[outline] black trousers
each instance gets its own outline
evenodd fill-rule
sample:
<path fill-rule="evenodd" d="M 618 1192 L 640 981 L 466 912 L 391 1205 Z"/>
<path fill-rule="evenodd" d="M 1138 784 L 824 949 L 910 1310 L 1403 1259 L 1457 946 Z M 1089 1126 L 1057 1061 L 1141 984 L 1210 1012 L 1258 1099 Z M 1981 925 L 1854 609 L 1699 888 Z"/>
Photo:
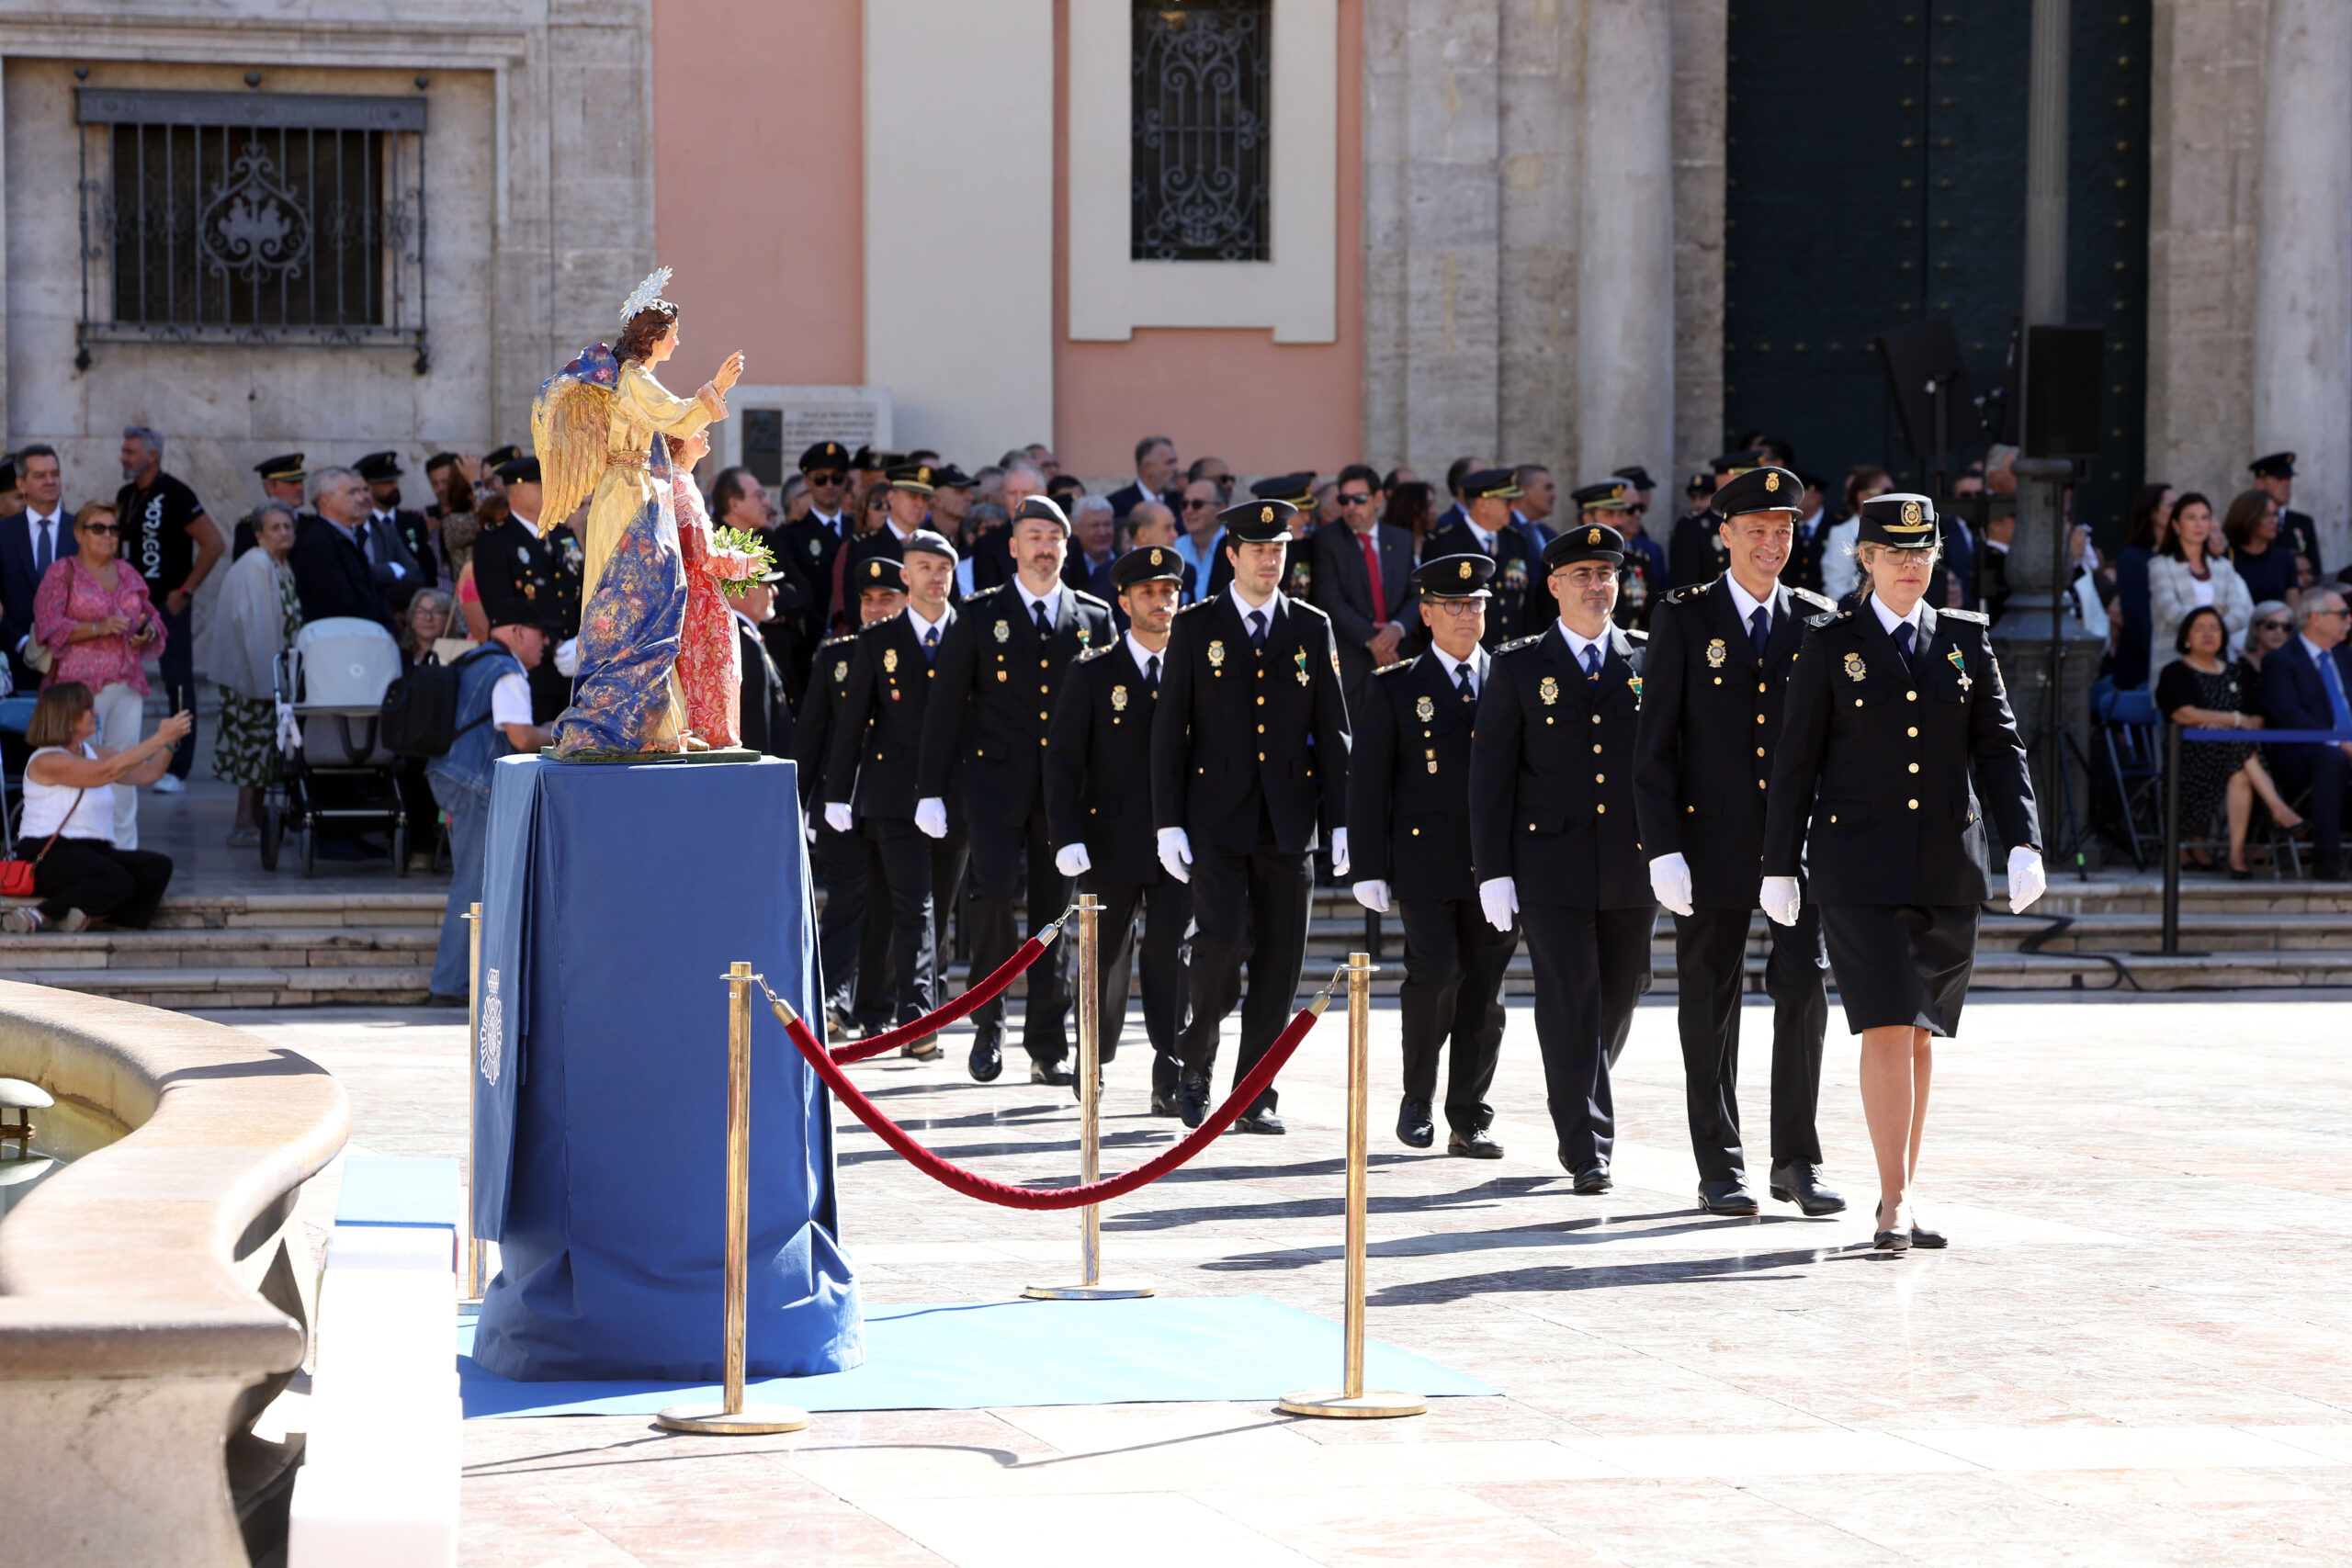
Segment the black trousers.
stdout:
<path fill-rule="evenodd" d="M 945 908 L 962 883 L 966 851 L 963 825 L 955 824 L 946 839 L 935 840 L 922 833 L 910 819 L 866 818 L 860 826 L 877 856 L 888 914 L 891 987 L 890 1002 L 896 1023 L 909 1022 L 937 1007 L 945 939 Z"/>
<path fill-rule="evenodd" d="M 526 672 L 526 681 L 532 699 L 534 724 L 540 726 L 548 725 L 570 706 L 572 694 L 572 678 L 562 674 L 555 666 L 553 656 L 556 639 L 550 637 L 546 654 L 538 664 Z"/>
<path fill-rule="evenodd" d="M 1145 1032 L 1153 1053 L 1152 1092 L 1172 1097 L 1181 1075 L 1179 1038 L 1186 1015 L 1188 996 L 1182 948 L 1191 917 L 1191 888 L 1162 873 L 1153 883 L 1139 885 L 1098 883 L 1090 876 L 1080 878 L 1080 887 L 1102 901 L 1098 925 L 1101 968 L 1099 979 L 1103 1062 L 1112 1060 L 1123 1033 L 1130 990 L 1139 970 Z"/>
<path fill-rule="evenodd" d="M 2295 744 L 2264 748 L 2266 758 L 2282 794 L 2290 799 L 2308 787 L 2312 795 L 2306 810 L 2312 824 L 2313 847 L 2321 856 L 2340 855 L 2347 781 L 2352 779 L 2352 762 L 2340 747 L 2331 744 Z"/>
<path fill-rule="evenodd" d="M 891 930 L 887 912 L 877 913 L 876 895 L 887 897 L 876 845 L 860 834 L 836 833 L 819 819 L 810 858 L 828 897 L 819 920 L 820 973 L 826 1009 L 864 1023 L 885 1026 L 893 1021 L 889 998 Z"/>
<path fill-rule="evenodd" d="M 1399 991 L 1405 1098 L 1433 1104 L 1439 1061 L 1452 1044 L 1444 1108 L 1448 1128 L 1463 1135 L 1492 1125 L 1493 1108 L 1485 1101 L 1497 1067 L 1507 1016 L 1498 996 L 1505 973 L 1518 944 L 1516 932 L 1498 932 L 1486 919 L 1478 899 L 1400 900 L 1396 906 L 1405 931 L 1405 976 Z"/>
<path fill-rule="evenodd" d="M 967 984 L 977 984 L 1011 957 L 1025 936 L 1034 936 L 1058 917 L 1069 902 L 1069 882 L 1057 871 L 1046 819 L 1041 809 L 1021 824 L 981 823 L 970 840 L 970 960 Z M 1068 966 L 1075 932 L 1069 930 L 1026 973 L 1023 1045 L 1034 1061 L 1059 1063 L 1069 1053 Z M 979 1007 L 972 1016 L 978 1038 L 994 1038 L 1001 1032 L 1005 1000 L 1001 997 Z M 1019 931 L 1013 907 L 1023 889 L 1024 868 L 1027 900 L 1026 933 Z"/>
<path fill-rule="evenodd" d="M 1561 1163 L 1570 1171 L 1608 1167 L 1613 1146 L 1613 1105 L 1609 1074 L 1627 1041 L 1634 1007 L 1649 986 L 1655 907 L 1595 910 L 1554 904 L 1523 903 L 1520 919 L 1533 967 L 1535 1020 Z"/>
<path fill-rule="evenodd" d="M 1190 885 L 1195 930 L 1191 955 L 1190 1017 L 1181 1034 L 1179 1052 L 1183 1077 L 1206 1081 L 1212 1077 L 1221 1024 L 1238 1000 L 1242 1000 L 1241 1036 L 1234 1076 L 1242 1078 L 1270 1047 L 1292 1014 L 1303 963 L 1311 907 L 1313 869 L 1311 855 L 1279 851 L 1268 836 L 1246 853 L 1195 842 Z M 1252 1108 L 1272 1109 L 1279 1096 L 1270 1088 Z M 1250 977 L 1245 1001 L 1239 975 L 1246 962 Z"/>
<path fill-rule="evenodd" d="M 1685 1070 L 1687 1107 L 1694 1156 L 1702 1181 L 1722 1181 L 1741 1174 L 1745 1166 L 1736 1095 L 1744 964 L 1752 910 L 1702 908 L 1675 919 L 1679 1027 Z M 1820 1163 L 1816 1112 L 1827 1012 L 1826 976 L 1828 963 L 1818 908 L 1806 902 L 1792 928 L 1768 921 L 1771 942 L 1765 987 L 1775 1007 L 1770 1094 L 1770 1166 Z"/>
<path fill-rule="evenodd" d="M 24 842 L 20 858 L 38 861 L 34 874 L 35 892 L 40 897 L 40 914 L 52 922 L 74 908 L 93 918 L 104 918 L 125 929 L 148 930 L 174 872 L 170 857 L 156 852 L 119 850 L 107 840 L 59 838 L 42 853 L 43 840 Z"/>

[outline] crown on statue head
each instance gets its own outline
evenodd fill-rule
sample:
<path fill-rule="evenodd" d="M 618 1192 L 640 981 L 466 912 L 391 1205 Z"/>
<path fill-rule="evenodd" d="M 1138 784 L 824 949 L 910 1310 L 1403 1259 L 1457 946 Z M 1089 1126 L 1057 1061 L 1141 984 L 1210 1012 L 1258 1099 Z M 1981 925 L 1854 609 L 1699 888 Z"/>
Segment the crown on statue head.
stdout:
<path fill-rule="evenodd" d="M 657 301 L 673 275 L 673 268 L 665 265 L 658 267 L 641 281 L 624 302 L 620 310 L 620 321 L 625 326 L 639 312 Z"/>

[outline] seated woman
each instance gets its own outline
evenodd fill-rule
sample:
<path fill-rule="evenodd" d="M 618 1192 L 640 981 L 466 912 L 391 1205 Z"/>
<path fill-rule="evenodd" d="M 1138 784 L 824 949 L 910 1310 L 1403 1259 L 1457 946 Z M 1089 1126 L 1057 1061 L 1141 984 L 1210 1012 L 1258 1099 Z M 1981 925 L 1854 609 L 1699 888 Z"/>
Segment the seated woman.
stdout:
<path fill-rule="evenodd" d="M 41 691 L 26 733 L 33 750 L 26 767 L 17 858 L 33 863 L 38 907 L 13 907 L 0 916 L 0 928 L 19 935 L 51 928 L 66 932 L 81 931 L 94 918 L 105 918 L 120 927 L 142 931 L 151 924 L 174 871 L 171 858 L 155 852 L 117 849 L 112 842 L 111 787 L 119 784 L 136 786 L 153 783 L 167 767 L 173 747 L 192 729 L 192 716 L 184 710 L 162 721 L 156 733 L 125 749 L 93 743 L 98 726 L 92 691 L 83 682 L 63 680 Z"/>
<path fill-rule="evenodd" d="M 2210 606 L 2198 606 L 2182 621 L 2175 641 L 2180 658 L 2159 671 L 2154 689 L 2155 705 L 2172 722 L 2188 728 L 2261 729 L 2263 723 L 2254 686 L 2240 665 L 2224 658 L 2226 627 L 2220 612 Z M 2225 799 L 2228 829 L 2228 863 L 2232 879 L 2247 879 L 2245 851 L 2254 797 L 2258 795 L 2279 827 L 2291 829 L 2303 820 L 2280 796 L 2253 744 L 2196 742 L 2181 745 L 2180 820 L 2184 833 L 2209 834 L 2215 807 Z M 2189 863 L 2211 868 L 2211 859 L 2202 849 L 2184 850 Z"/>
<path fill-rule="evenodd" d="M 2258 691 L 2259 673 L 2264 658 L 2282 646 L 2297 630 L 2292 607 L 2281 601 L 2268 600 L 2255 604 L 2246 642 L 2239 656 L 2241 674 L 2250 694 Z"/>

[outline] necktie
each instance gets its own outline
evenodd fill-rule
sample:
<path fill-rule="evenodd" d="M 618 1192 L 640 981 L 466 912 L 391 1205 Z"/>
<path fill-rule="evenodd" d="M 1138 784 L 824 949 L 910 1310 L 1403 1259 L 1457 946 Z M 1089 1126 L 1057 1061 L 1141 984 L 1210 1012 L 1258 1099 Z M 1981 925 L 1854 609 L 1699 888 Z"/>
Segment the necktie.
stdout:
<path fill-rule="evenodd" d="M 1894 629 L 1893 639 L 1908 672 L 1913 667 L 1913 649 L 1916 632 L 1913 623 L 1905 620 Z"/>
<path fill-rule="evenodd" d="M 45 576 L 54 558 L 54 517 L 41 519 L 39 542 L 36 551 L 36 576 Z"/>
<path fill-rule="evenodd" d="M 1456 667 L 1457 694 L 1464 704 L 1475 702 L 1476 697 L 1469 666 L 1466 661 Z"/>
<path fill-rule="evenodd" d="M 927 630 L 922 640 L 924 653 L 927 662 L 933 660 L 940 637 L 939 628 L 934 626 Z"/>
<path fill-rule="evenodd" d="M 2319 667 L 2331 705 L 2334 728 L 2339 731 L 2352 731 L 2352 704 L 2348 704 L 2334 652 L 2330 650 L 2321 655 Z"/>
<path fill-rule="evenodd" d="M 1364 557 L 1369 584 L 1373 622 L 1376 628 L 1387 625 L 1385 591 L 1376 540 L 1370 535 L 1360 536 L 1360 543 Z"/>
<path fill-rule="evenodd" d="M 1051 628 L 1046 616 L 1045 601 L 1039 600 L 1033 604 L 1035 631 L 1041 642 L 1048 640 L 1051 635 Z"/>
<path fill-rule="evenodd" d="M 1759 664 L 1763 661 L 1770 630 L 1769 613 L 1764 606 L 1758 605 L 1752 614 L 1749 626 L 1750 638 L 1755 656 Z"/>
<path fill-rule="evenodd" d="M 1264 610 L 1252 611 L 1249 618 L 1250 637 L 1254 647 L 1262 649 L 1267 634 L 1266 615 Z"/>
<path fill-rule="evenodd" d="M 1146 672 L 1146 684 L 1148 689 L 1155 693 L 1159 682 L 1160 663 L 1159 656 L 1154 654 L 1148 659 Z"/>
<path fill-rule="evenodd" d="M 1600 645 L 1596 642 L 1589 644 L 1584 650 L 1583 660 L 1588 681 L 1597 681 L 1600 671 L 1602 658 Z"/>

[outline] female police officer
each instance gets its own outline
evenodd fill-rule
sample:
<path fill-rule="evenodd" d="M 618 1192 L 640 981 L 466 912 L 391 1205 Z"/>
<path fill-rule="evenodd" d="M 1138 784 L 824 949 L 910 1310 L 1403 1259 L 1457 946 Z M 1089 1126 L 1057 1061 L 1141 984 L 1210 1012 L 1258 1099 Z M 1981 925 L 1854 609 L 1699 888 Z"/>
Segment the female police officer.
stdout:
<path fill-rule="evenodd" d="M 2012 909 L 2030 905 L 2044 888 L 2038 821 L 2023 751 L 1980 614 L 1931 608 L 1921 599 L 1939 553 L 1933 502 L 1919 494 L 1890 493 L 1863 503 L 1855 550 L 1870 592 L 1855 607 L 1812 617 L 1795 664 L 1769 798 L 1759 904 L 1776 922 L 1792 924 L 1800 906 L 1800 871 L 1810 882 L 1849 1027 L 1863 1038 L 1860 1084 L 1882 1184 L 1875 1245 L 1885 1251 L 1945 1245 L 1943 1236 L 1919 1226 L 1909 1204 L 1929 1089 L 1931 1036 L 1955 1034 L 1973 965 L 1979 908 L 1988 891 L 1984 811 L 2010 849 L 2007 870 Z M 1987 793 L 1981 806 L 1971 785 L 1972 762 Z"/>

